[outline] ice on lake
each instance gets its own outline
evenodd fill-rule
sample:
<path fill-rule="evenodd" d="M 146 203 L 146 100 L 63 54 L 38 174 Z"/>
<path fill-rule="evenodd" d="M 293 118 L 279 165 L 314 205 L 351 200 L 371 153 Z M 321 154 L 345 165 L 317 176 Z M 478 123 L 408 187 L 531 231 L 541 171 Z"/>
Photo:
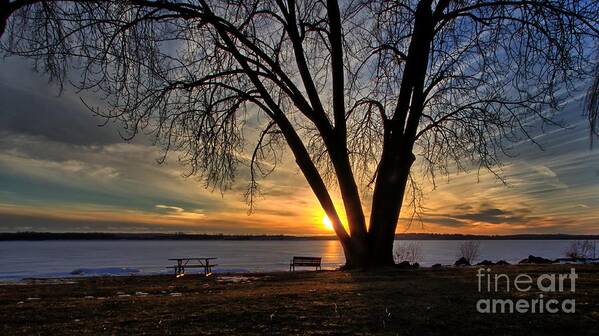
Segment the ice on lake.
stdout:
<path fill-rule="evenodd" d="M 172 271 L 165 268 L 173 263 L 167 259 L 175 257 L 217 257 L 215 272 L 228 272 L 235 273 L 250 272 L 283 271 L 288 270 L 290 259 L 294 256 L 321 256 L 323 260 L 323 269 L 332 269 L 344 264 L 343 252 L 338 242 L 333 240 L 263 241 L 143 240 L 113 240 L 93 241 L 0 241 L 0 279 L 7 280 L 34 277 L 58 277 L 146 274 L 166 274 Z M 480 244 L 480 260 L 486 259 L 496 261 L 502 259 L 511 263 L 515 263 L 531 254 L 551 259 L 562 257 L 572 241 L 566 240 L 482 240 Z M 422 259 L 420 265 L 429 266 L 436 263 L 453 264 L 456 259 L 457 250 L 462 241 L 456 240 L 417 240 L 421 247 Z M 395 245 L 411 242 L 398 240 Z"/>

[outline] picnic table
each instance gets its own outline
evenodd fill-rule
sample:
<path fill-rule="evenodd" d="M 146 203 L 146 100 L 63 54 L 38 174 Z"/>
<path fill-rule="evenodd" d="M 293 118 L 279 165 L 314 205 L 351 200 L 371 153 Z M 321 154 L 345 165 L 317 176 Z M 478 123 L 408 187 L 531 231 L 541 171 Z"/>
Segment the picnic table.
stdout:
<path fill-rule="evenodd" d="M 210 261 L 218 258 L 212 257 L 185 257 L 183 258 L 171 258 L 167 260 L 172 261 L 176 261 L 176 264 L 166 268 L 173 268 L 175 273 L 176 277 L 180 277 L 185 275 L 186 268 L 204 268 L 204 275 L 208 275 L 211 274 L 212 267 L 217 266 L 217 264 L 211 264 Z"/>

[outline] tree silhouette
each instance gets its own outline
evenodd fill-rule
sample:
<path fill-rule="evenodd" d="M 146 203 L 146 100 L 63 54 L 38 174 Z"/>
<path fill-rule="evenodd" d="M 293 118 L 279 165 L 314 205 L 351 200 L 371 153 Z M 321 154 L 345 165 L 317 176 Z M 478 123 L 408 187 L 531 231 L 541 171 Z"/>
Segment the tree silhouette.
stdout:
<path fill-rule="evenodd" d="M 93 110 L 108 120 L 120 120 L 131 138 L 141 130 L 151 131 L 167 153 L 175 150 L 193 173 L 204 178 L 208 186 L 228 189 L 242 160 L 246 141 L 255 144 L 248 161 L 251 175 L 247 196 L 251 205 L 258 190 L 258 180 L 269 174 L 280 159 L 280 145 L 286 144 L 332 224 L 345 252 L 347 267 L 370 267 L 393 264 L 393 239 L 416 156 L 427 174 L 447 173 L 451 162 L 459 169 L 486 168 L 493 172 L 509 142 L 528 137 L 544 123 L 557 124 L 552 117 L 566 97 L 594 74 L 597 57 L 599 3 L 595 1 L 476 1 L 424 0 L 420 1 L 316 0 L 62 1 L 4 1 L 0 14 L 4 53 L 32 58 L 38 68 L 63 85 L 69 71 L 81 76 L 75 84 L 79 89 L 104 93 L 107 107 Z M 347 217 L 348 233 L 331 198 L 331 187 L 338 188 Z M 254 140 L 242 136 L 249 119 L 258 118 L 261 130 Z M 597 101 L 590 92 L 589 118 L 594 126 Z M 369 223 L 364 210 L 370 208 Z M 371 201 L 362 201 L 371 193 Z"/>

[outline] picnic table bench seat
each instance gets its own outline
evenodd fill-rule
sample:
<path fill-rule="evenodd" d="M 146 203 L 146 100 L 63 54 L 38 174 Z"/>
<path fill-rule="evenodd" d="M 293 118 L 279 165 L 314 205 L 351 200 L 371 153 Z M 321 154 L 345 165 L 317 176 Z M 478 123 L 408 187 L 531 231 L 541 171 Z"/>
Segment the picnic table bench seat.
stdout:
<path fill-rule="evenodd" d="M 298 256 L 294 256 L 291 261 L 289 267 L 290 265 L 290 271 L 295 271 L 295 267 L 299 266 L 308 267 L 315 267 L 316 270 L 321 270 L 321 262 L 322 258 L 320 257 L 310 257 Z"/>

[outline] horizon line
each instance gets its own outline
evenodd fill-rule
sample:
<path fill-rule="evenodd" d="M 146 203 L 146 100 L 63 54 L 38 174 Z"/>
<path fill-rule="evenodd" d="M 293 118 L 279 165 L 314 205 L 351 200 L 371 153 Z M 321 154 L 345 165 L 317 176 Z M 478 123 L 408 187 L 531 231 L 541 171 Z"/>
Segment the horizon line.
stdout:
<path fill-rule="evenodd" d="M 71 231 L 57 232 L 27 231 L 18 231 L 16 232 L 0 232 L 0 241 L 13 240 L 74 240 L 78 239 L 91 240 L 109 240 L 113 239 L 120 240 L 237 240 L 338 240 L 334 234 L 312 235 L 277 234 L 239 234 L 172 232 L 75 232 Z M 395 233 L 395 240 L 472 240 L 476 239 L 485 240 L 524 240 L 557 239 L 561 240 L 574 239 L 584 239 L 599 240 L 599 234 L 540 233 L 500 234 L 471 234 L 449 233 Z"/>

